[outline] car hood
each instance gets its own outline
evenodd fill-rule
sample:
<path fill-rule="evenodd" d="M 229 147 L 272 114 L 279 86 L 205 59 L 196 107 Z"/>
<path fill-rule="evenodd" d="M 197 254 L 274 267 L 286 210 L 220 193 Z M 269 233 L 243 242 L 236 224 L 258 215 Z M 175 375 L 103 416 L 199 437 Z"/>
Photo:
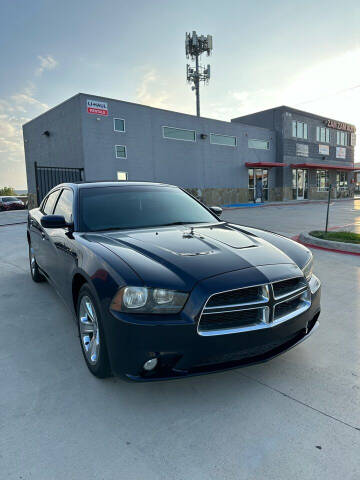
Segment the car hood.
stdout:
<path fill-rule="evenodd" d="M 267 241 L 255 235 L 247 233 L 225 223 L 221 223 L 217 225 L 199 225 L 192 228 L 185 226 L 150 228 L 139 230 L 118 231 L 109 233 L 87 234 L 88 239 L 99 243 L 120 257 L 132 268 L 146 285 L 188 290 L 201 280 L 224 273 L 258 266 L 280 264 L 294 264 L 293 260 L 288 257 L 285 253 Z"/>

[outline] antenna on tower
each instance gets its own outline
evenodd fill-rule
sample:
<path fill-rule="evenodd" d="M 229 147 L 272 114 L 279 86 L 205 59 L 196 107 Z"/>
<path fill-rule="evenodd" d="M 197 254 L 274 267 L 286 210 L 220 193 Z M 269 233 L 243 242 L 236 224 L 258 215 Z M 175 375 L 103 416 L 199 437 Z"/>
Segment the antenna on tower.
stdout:
<path fill-rule="evenodd" d="M 195 30 L 191 33 L 186 33 L 185 40 L 185 47 L 186 57 L 194 61 L 195 59 L 195 67 L 189 64 L 187 66 L 186 76 L 189 83 L 193 83 L 192 90 L 195 90 L 196 98 L 196 108 L 197 116 L 200 116 L 200 82 L 202 81 L 206 84 L 208 84 L 210 77 L 210 64 L 206 67 L 199 64 L 199 58 L 205 51 L 208 57 L 210 55 L 213 48 L 213 40 L 211 35 L 203 36 L 205 35 L 198 36 Z"/>

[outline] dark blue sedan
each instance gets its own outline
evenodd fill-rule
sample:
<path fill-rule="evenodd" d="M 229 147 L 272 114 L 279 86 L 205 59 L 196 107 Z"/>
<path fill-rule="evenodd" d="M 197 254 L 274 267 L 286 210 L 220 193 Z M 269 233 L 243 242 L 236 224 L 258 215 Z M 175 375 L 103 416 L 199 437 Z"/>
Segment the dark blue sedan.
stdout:
<path fill-rule="evenodd" d="M 217 371 L 263 362 L 291 348 L 308 337 L 317 326 L 320 312 L 320 281 L 312 272 L 313 257 L 309 250 L 287 238 L 267 231 L 231 224 L 220 220 L 221 207 L 208 208 L 183 190 L 175 186 L 151 183 L 119 182 L 61 184 L 50 191 L 39 207 L 29 212 L 27 233 L 31 275 L 35 282 L 48 280 L 71 307 L 76 316 L 82 350 L 89 370 L 98 378 L 115 374 L 131 380 L 149 380 L 173 378 Z"/>

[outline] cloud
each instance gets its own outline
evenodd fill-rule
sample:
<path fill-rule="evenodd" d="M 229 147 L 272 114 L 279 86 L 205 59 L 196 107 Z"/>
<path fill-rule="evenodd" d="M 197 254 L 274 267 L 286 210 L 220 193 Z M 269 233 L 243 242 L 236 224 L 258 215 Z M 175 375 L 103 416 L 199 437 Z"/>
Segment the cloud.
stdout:
<path fill-rule="evenodd" d="M 41 109 L 42 110 L 46 110 L 50 107 L 46 104 L 41 102 L 32 96 L 28 94 L 24 93 L 18 93 L 10 97 L 13 102 L 14 102 L 15 108 L 16 110 L 21 111 L 26 111 L 26 107 L 29 106 L 34 106 Z"/>
<path fill-rule="evenodd" d="M 223 104 L 232 111 L 232 116 L 238 116 L 281 105 L 287 105 L 297 108 L 314 112 L 352 123 L 360 123 L 360 114 L 358 109 L 354 108 L 354 100 L 359 98 L 360 90 L 359 80 L 360 76 L 360 47 L 317 63 L 289 78 L 281 85 L 263 89 L 240 91 L 229 91 Z"/>
<path fill-rule="evenodd" d="M 168 108 L 169 102 L 169 96 L 161 85 L 159 80 L 159 76 L 154 69 L 151 69 L 145 73 L 139 86 L 136 92 L 136 98 L 138 102 L 147 105 L 157 108 Z"/>
<path fill-rule="evenodd" d="M 39 55 L 38 54 L 38 59 L 40 63 L 40 65 L 35 71 L 35 75 L 37 76 L 41 76 L 45 70 L 51 70 L 55 69 L 58 65 L 58 62 L 50 55 L 43 56 Z"/>
<path fill-rule="evenodd" d="M 22 125 L 34 117 L 49 109 L 47 104 L 36 98 L 36 85 L 32 82 L 27 82 L 25 86 L 19 91 L 5 98 L 0 98 L 0 187 L 7 183 L 19 188 L 23 188 L 26 183 L 22 130 Z M 58 62 L 50 55 L 45 56 L 38 56 L 39 66 L 35 69 L 34 76 L 39 77 L 46 71 L 56 68 Z"/>

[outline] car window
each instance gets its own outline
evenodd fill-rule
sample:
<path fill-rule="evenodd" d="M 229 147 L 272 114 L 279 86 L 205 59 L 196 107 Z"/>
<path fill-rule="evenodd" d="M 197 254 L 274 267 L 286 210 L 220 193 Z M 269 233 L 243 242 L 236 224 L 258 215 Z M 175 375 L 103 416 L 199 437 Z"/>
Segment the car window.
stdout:
<path fill-rule="evenodd" d="M 90 231 L 114 229 L 137 228 L 185 223 L 212 223 L 220 221 L 194 199 L 178 188 L 172 187 L 159 187 L 155 188 L 137 187 L 98 187 L 96 188 L 85 188 L 80 190 L 80 206 L 81 230 Z"/>
<path fill-rule="evenodd" d="M 14 197 L 4 197 L 2 198 L 3 202 L 11 202 L 18 201 L 18 198 Z"/>
<path fill-rule="evenodd" d="M 56 191 L 51 193 L 47 198 L 46 203 L 43 210 L 46 215 L 52 214 L 53 213 L 53 209 L 56 202 L 57 198 L 59 194 L 59 190 Z"/>
<path fill-rule="evenodd" d="M 63 215 L 67 223 L 72 223 L 72 211 L 73 197 L 73 193 L 72 191 L 68 189 L 64 189 L 62 192 L 58 201 L 55 208 L 54 214 L 59 215 Z"/>

